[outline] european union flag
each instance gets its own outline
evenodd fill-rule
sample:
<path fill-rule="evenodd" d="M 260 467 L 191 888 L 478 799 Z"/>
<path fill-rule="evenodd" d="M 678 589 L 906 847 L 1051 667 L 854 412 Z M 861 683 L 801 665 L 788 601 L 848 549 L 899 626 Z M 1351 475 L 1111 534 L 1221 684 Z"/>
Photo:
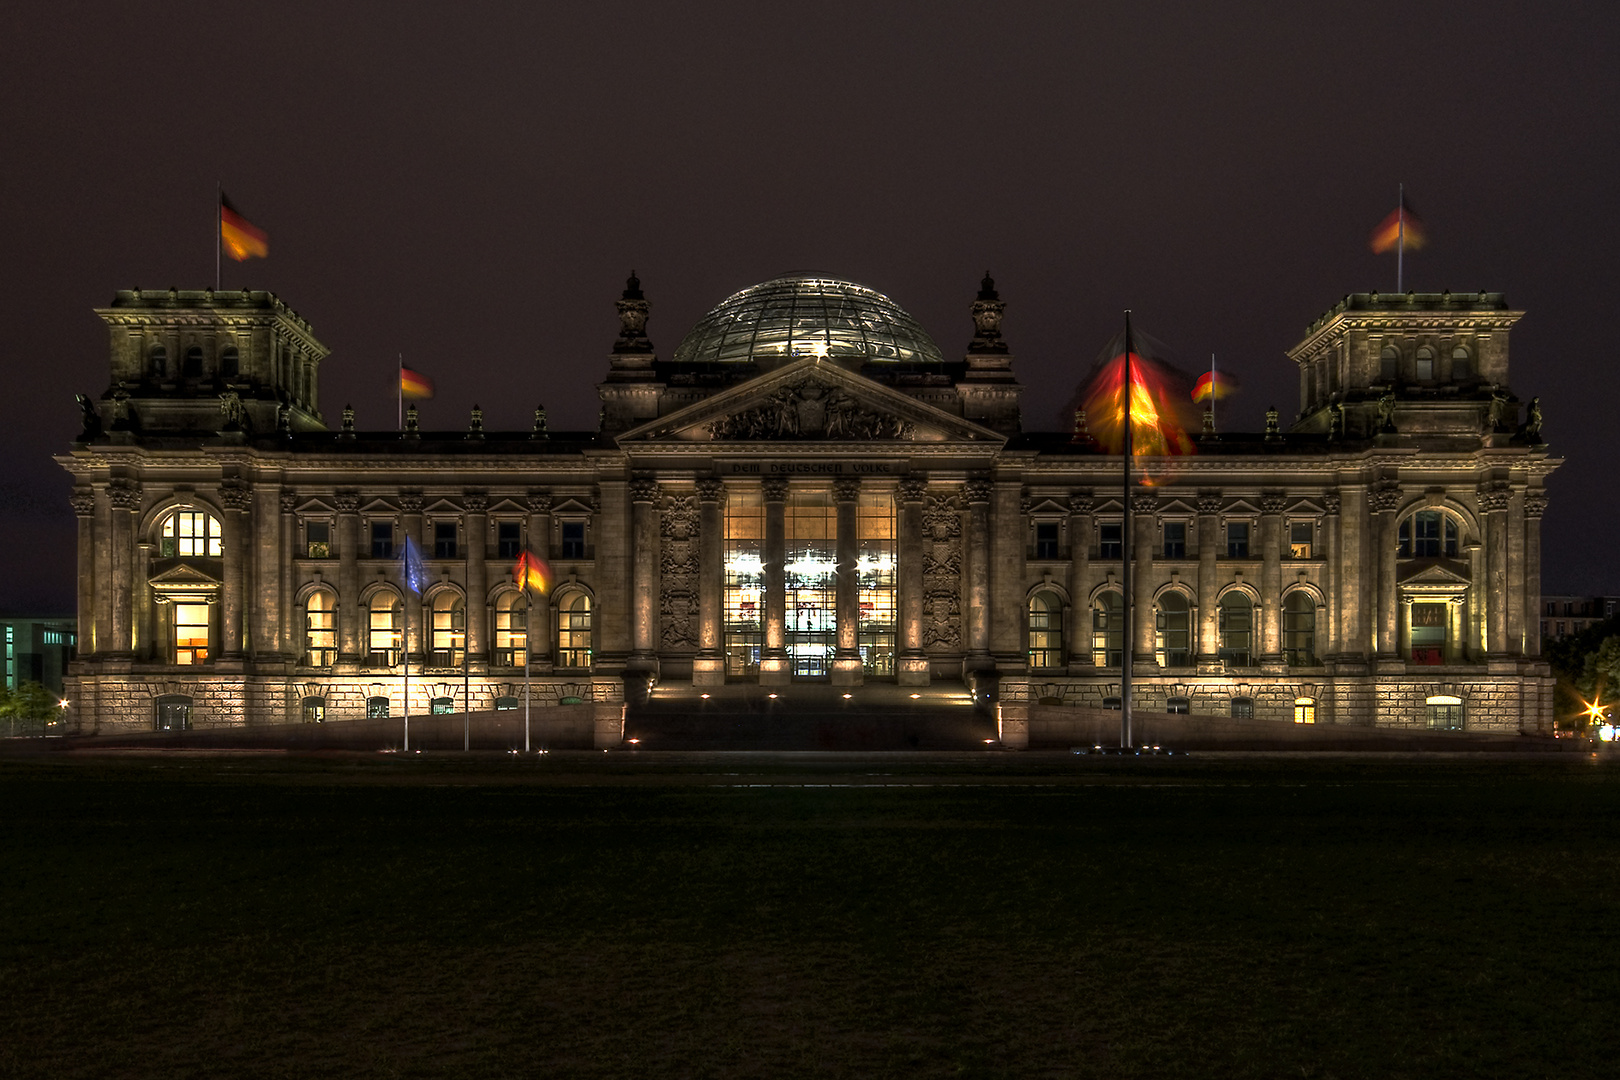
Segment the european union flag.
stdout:
<path fill-rule="evenodd" d="M 420 596 L 429 580 L 421 555 L 413 537 L 407 536 L 403 556 L 403 576 L 406 587 Z"/>

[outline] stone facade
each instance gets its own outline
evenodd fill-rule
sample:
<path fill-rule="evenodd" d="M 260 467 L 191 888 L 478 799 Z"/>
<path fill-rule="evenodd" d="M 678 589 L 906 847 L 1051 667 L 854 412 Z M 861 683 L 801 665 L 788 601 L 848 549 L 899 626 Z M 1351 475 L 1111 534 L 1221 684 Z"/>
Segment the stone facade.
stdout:
<path fill-rule="evenodd" d="M 318 371 L 327 354 L 302 319 L 269 293 L 124 292 L 99 313 L 112 331 L 111 385 L 84 403 L 85 431 L 63 457 L 79 522 L 79 654 L 66 688 L 84 730 L 253 724 L 399 714 L 408 665 L 412 710 L 511 707 L 526 686 L 534 705 L 592 702 L 620 709 L 626 685 L 679 693 L 726 681 L 962 682 L 1001 699 L 1008 745 L 1018 745 L 1020 713 L 1042 702 L 1098 707 L 1119 695 L 1122 663 L 1131 663 L 1134 707 L 1344 725 L 1549 731 L 1552 678 L 1541 657 L 1540 530 L 1550 458 L 1534 401 L 1525 409 L 1507 386 L 1508 331 L 1519 316 L 1496 294 L 1351 295 L 1316 322 L 1290 355 L 1301 371 L 1301 411 L 1289 431 L 1202 433 L 1194 455 L 1155 461 L 1153 486 L 1131 488 L 1131 536 L 1123 536 L 1122 466 L 1085 433 L 1023 431 L 999 296 L 988 276 L 971 310 L 976 333 L 963 359 L 949 362 L 886 297 L 831 279 L 782 279 L 755 289 L 865 305 L 860 318 L 772 332 L 771 307 L 746 290 L 716 309 L 665 363 L 646 336 L 649 305 L 634 279 L 618 303 L 621 331 L 608 359 L 598 431 L 549 432 L 541 408 L 531 431 L 489 432 L 476 412 L 465 431 L 356 431 L 350 409 L 334 431 L 318 408 Z M 509 571 L 525 548 L 547 560 L 555 580 L 548 594 L 519 593 Z M 1124 640 L 1121 556 L 1134 548 L 1132 640 Z M 422 593 L 407 589 L 400 558 L 407 541 L 423 553 Z"/>

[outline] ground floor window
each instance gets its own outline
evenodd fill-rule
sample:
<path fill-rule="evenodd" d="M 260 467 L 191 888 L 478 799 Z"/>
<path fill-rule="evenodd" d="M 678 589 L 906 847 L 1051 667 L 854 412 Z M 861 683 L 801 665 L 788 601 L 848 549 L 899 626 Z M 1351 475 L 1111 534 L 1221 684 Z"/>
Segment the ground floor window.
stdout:
<path fill-rule="evenodd" d="M 1166 713 L 1173 714 L 1190 714 L 1190 699 L 1183 697 L 1173 697 L 1166 700 Z"/>
<path fill-rule="evenodd" d="M 1252 719 L 1254 715 L 1254 703 L 1252 697 L 1233 697 L 1230 702 L 1230 717 L 1238 719 Z"/>
<path fill-rule="evenodd" d="M 454 699 L 449 697 L 437 697 L 430 700 L 430 712 L 434 715 L 450 714 L 456 711 Z"/>
<path fill-rule="evenodd" d="M 1105 697 L 1102 701 L 1102 708 L 1108 710 L 1121 711 L 1121 699 L 1117 696 Z"/>
<path fill-rule="evenodd" d="M 1316 717 L 1316 703 L 1313 698 L 1305 697 L 1297 697 L 1294 703 L 1294 723 L 1299 724 L 1314 724 Z"/>
<path fill-rule="evenodd" d="M 391 715 L 390 698 L 383 696 L 375 696 L 368 699 L 366 714 L 368 718 L 386 718 Z"/>
<path fill-rule="evenodd" d="M 1316 610 L 1315 600 L 1310 594 L 1302 590 L 1296 590 L 1288 595 L 1283 604 L 1283 644 L 1286 663 L 1290 666 L 1315 666 L 1317 662 L 1314 646 Z"/>
<path fill-rule="evenodd" d="M 306 723 L 324 723 L 326 705 L 325 699 L 320 697 L 308 697 L 303 699 L 301 711 L 301 720 Z"/>
<path fill-rule="evenodd" d="M 556 665 L 560 668 L 582 669 L 591 667 L 592 658 L 592 630 L 590 597 L 584 593 L 575 591 L 560 602 L 557 613 L 557 654 Z"/>
<path fill-rule="evenodd" d="M 155 729 L 159 731 L 177 731 L 186 730 L 192 727 L 192 698 L 182 695 L 165 695 L 157 699 L 155 705 Z"/>
<path fill-rule="evenodd" d="M 496 711 L 510 711 L 515 710 L 520 706 L 519 698 L 507 696 L 496 697 L 494 707 Z"/>
<path fill-rule="evenodd" d="M 1440 730 L 1464 730 L 1463 704 L 1460 697 L 1449 695 L 1437 695 L 1426 698 L 1427 724 L 1429 728 Z"/>

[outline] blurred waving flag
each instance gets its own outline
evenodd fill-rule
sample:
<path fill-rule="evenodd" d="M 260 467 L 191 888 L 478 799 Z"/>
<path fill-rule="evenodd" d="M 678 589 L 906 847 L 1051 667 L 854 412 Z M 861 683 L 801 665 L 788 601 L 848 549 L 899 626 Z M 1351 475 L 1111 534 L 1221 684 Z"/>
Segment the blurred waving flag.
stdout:
<path fill-rule="evenodd" d="M 554 578 L 553 572 L 547 563 L 526 548 L 519 556 L 513 570 L 513 577 L 518 586 L 523 589 L 533 588 L 542 595 L 548 593 Z"/>
<path fill-rule="evenodd" d="M 221 238 L 226 254 L 235 261 L 245 261 L 251 257 L 266 257 L 268 253 L 268 237 L 266 232 L 251 223 L 235 209 L 221 191 L 220 198 L 219 217 Z"/>
<path fill-rule="evenodd" d="M 403 555 L 403 576 L 406 586 L 414 593 L 421 595 L 428 582 L 428 576 L 420 552 L 413 537 L 407 535 Z"/>
<path fill-rule="evenodd" d="M 1236 377 L 1228 373 L 1212 370 L 1200 375 L 1191 392 L 1191 397 L 1194 402 L 1202 402 L 1206 400 L 1221 400 L 1234 394 L 1239 390 L 1240 384 Z"/>
<path fill-rule="evenodd" d="M 1401 195 L 1397 207 L 1372 232 L 1370 238 L 1371 250 L 1376 253 L 1383 253 L 1402 245 L 1413 250 L 1421 249 L 1427 242 L 1426 228 L 1414 212 L 1409 202 Z"/>
<path fill-rule="evenodd" d="M 1123 335 L 1116 335 L 1079 390 L 1079 404 L 1086 409 L 1091 434 L 1108 454 L 1122 452 L 1127 391 L 1129 396 L 1133 456 L 1171 456 L 1195 453 L 1196 448 L 1187 428 L 1194 422 L 1187 396 L 1192 379 L 1163 359 L 1163 349 L 1137 333 L 1127 347 Z"/>
<path fill-rule="evenodd" d="M 433 381 L 423 374 L 400 366 L 400 388 L 402 396 L 408 399 L 431 399 L 434 395 L 434 386 Z"/>

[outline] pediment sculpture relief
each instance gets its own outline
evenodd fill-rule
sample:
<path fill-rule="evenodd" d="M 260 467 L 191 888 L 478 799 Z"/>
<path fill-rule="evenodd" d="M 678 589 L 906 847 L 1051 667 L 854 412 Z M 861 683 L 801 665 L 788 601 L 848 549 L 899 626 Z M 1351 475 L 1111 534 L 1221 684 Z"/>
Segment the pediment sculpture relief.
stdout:
<path fill-rule="evenodd" d="M 760 405 L 710 422 L 706 427 L 714 439 L 786 439 L 911 440 L 915 433 L 915 424 L 890 414 L 876 412 L 841 388 L 811 378 L 779 389 Z"/>

